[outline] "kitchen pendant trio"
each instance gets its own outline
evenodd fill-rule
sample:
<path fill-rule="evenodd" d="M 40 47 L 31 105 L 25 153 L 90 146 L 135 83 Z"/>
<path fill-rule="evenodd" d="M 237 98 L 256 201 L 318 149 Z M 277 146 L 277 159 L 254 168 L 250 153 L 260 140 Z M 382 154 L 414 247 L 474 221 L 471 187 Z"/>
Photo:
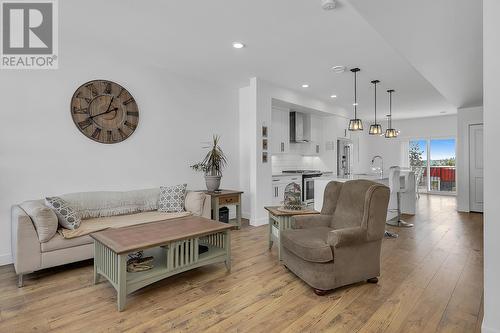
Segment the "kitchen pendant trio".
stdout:
<path fill-rule="evenodd" d="M 370 125 L 369 132 L 370 135 L 383 135 L 387 138 L 395 138 L 399 135 L 399 131 L 393 128 L 392 127 L 392 94 L 396 91 L 392 89 L 388 90 L 389 98 L 390 112 L 387 116 L 388 122 L 388 127 L 385 132 L 385 134 L 382 133 L 382 127 L 377 121 L 377 84 L 381 82 L 378 80 L 374 80 L 370 82 L 374 85 L 374 123 Z M 357 73 L 361 70 L 358 68 L 353 68 L 350 70 L 354 75 L 354 118 L 349 121 L 348 131 L 362 131 L 363 127 L 362 120 L 357 117 Z"/>

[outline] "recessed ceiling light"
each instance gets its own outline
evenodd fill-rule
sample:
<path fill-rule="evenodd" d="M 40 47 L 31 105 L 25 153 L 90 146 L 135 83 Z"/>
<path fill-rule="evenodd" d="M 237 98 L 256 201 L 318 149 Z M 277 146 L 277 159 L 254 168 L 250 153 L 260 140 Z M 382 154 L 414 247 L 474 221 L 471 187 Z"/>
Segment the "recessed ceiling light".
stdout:
<path fill-rule="evenodd" d="M 232 44 L 233 48 L 240 49 L 246 47 L 244 46 L 246 45 L 241 42 L 233 42 Z"/>
<path fill-rule="evenodd" d="M 341 73 L 345 72 L 346 68 L 345 66 L 337 65 L 338 66 L 333 66 L 331 69 L 336 73 Z"/>
<path fill-rule="evenodd" d="M 308 88 L 309 86 L 309 84 L 302 84 L 302 88 Z"/>
<path fill-rule="evenodd" d="M 331 97 L 329 98 L 335 98 L 338 96 L 334 94 L 329 96 Z"/>

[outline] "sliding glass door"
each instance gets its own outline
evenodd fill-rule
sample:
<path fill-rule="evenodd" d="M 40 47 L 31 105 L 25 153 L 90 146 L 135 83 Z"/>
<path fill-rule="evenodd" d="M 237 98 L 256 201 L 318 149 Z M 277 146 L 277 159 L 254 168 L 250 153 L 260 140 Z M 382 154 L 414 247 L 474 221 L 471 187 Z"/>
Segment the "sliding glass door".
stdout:
<path fill-rule="evenodd" d="M 417 139 L 409 141 L 409 150 L 408 154 L 411 169 L 415 172 L 419 193 L 423 192 L 448 194 L 452 194 L 456 192 L 456 169 L 455 165 L 456 157 L 456 140 L 453 138 L 449 139 Z"/>

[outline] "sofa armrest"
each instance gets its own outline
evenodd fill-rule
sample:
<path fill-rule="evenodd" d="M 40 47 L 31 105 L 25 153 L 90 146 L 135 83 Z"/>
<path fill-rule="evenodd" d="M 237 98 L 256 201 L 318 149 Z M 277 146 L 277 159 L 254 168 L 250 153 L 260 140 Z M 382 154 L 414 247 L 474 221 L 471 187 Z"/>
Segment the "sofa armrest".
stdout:
<path fill-rule="evenodd" d="M 332 219 L 332 215 L 299 215 L 291 217 L 291 224 L 293 229 L 301 229 L 317 227 L 328 227 Z"/>
<path fill-rule="evenodd" d="M 41 268 L 41 250 L 37 232 L 30 217 L 27 214 L 20 206 L 14 205 L 11 209 L 11 248 L 14 265 L 17 274 L 30 273 Z"/>
<path fill-rule="evenodd" d="M 346 228 L 334 230 L 330 231 L 328 238 L 328 244 L 336 248 L 350 246 L 365 242 L 367 241 L 367 230 L 360 227 L 354 227 L 352 228 Z"/>
<path fill-rule="evenodd" d="M 200 216 L 210 219 L 212 218 L 211 213 L 211 196 L 206 194 L 205 195 L 205 199 L 203 204 L 202 215 Z"/>

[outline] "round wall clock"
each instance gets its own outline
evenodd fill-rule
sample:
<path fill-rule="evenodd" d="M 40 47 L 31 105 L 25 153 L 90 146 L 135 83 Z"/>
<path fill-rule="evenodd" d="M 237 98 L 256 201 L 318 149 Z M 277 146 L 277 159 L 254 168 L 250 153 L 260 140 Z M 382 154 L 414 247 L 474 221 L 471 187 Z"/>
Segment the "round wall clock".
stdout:
<path fill-rule="evenodd" d="M 135 130 L 138 124 L 139 118 L 139 112 L 137 104 L 132 95 L 124 88 L 118 84 L 110 81 L 102 80 L 95 80 L 86 83 L 79 87 L 74 94 L 71 101 L 71 114 L 74 122 L 77 127 L 84 135 L 93 140 L 102 143 L 110 144 L 120 142 L 128 138 Z"/>

